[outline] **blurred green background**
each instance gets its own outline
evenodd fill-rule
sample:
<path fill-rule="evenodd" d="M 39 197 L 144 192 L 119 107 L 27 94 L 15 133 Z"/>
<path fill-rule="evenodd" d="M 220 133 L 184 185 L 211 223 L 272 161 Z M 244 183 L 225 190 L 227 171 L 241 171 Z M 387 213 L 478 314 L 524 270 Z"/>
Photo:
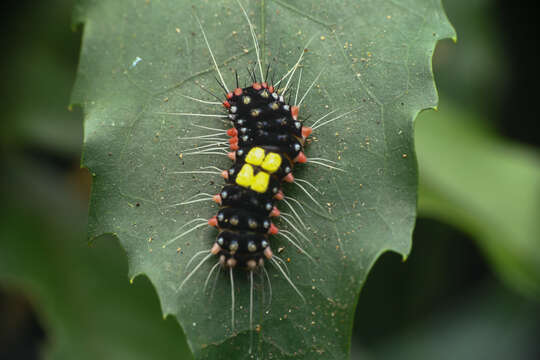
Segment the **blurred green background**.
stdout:
<path fill-rule="evenodd" d="M 538 55 L 532 49 L 538 33 L 532 1 L 515 5 L 503 0 L 448 0 L 443 3 L 458 33 L 458 43 L 440 42 L 433 63 L 441 100 L 438 112 L 423 112 L 416 121 L 416 138 L 420 169 L 419 217 L 414 236 L 412 253 L 405 263 L 397 254 L 384 254 L 373 269 L 359 298 L 352 347 L 352 359 L 540 359 L 540 172 L 536 107 Z M 182 331 L 174 319 L 163 320 L 154 288 L 145 278 L 138 278 L 132 286 L 127 280 L 127 259 L 115 239 L 105 236 L 88 245 L 85 233 L 90 178 L 79 166 L 82 138 L 82 115 L 78 109 L 68 110 L 70 92 L 75 76 L 82 29 L 72 29 L 70 16 L 74 0 L 38 1 L 23 1 L 2 5 L 3 25 L 1 68 L 2 120 L 0 124 L 0 201 L 0 359 L 179 359 L 190 358 Z"/>

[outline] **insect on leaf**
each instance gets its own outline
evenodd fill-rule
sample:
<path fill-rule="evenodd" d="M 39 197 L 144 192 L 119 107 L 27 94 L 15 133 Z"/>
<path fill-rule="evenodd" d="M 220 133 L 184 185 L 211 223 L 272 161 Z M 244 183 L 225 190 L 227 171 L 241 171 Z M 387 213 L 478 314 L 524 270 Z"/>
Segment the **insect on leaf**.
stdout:
<path fill-rule="evenodd" d="M 252 84 L 247 67 L 260 77 L 253 37 L 238 1 L 81 1 L 77 13 L 85 25 L 82 55 L 72 102 L 82 104 L 85 113 L 84 164 L 94 174 L 89 225 L 90 236 L 114 232 L 127 251 L 132 279 L 141 273 L 149 277 L 157 290 L 164 314 L 177 317 L 197 358 L 250 358 L 249 349 L 262 358 L 347 358 L 356 299 L 371 266 L 382 252 L 391 250 L 408 255 L 416 211 L 417 171 L 413 143 L 413 120 L 421 109 L 435 107 L 437 100 L 431 69 L 431 56 L 437 40 L 455 36 L 438 0 L 292 1 L 243 1 L 260 47 L 263 73 L 268 63 L 275 83 L 303 57 L 293 76 L 282 81 L 280 87 L 288 86 L 292 104 L 301 101 L 300 116 L 308 126 L 321 119 L 305 149 L 308 159 L 322 158 L 296 167 L 294 177 L 301 180 L 283 187 L 289 203 L 279 202 L 279 209 L 287 214 L 275 224 L 298 238 L 298 244 L 314 258 L 314 262 L 283 237 L 271 236 L 271 248 L 284 262 L 279 264 L 302 295 L 305 303 L 278 269 L 267 263 L 268 277 L 261 271 L 254 273 L 253 326 L 250 326 L 250 273 L 237 268 L 233 274 L 235 300 L 233 313 L 229 272 L 213 267 L 218 259 L 200 252 L 209 250 L 216 237 L 216 229 L 202 224 L 218 211 L 210 197 L 224 186 L 218 170 L 231 166 L 225 150 L 227 121 L 219 117 L 227 114 L 219 103 L 225 99 L 220 77 L 230 90 L 236 87 L 235 70 L 241 86 Z M 188 274 L 199 265 L 198 270 L 180 287 Z M 341 171 L 319 164 L 323 162 L 346 171 Z M 222 72 L 216 73 L 212 55 Z"/>

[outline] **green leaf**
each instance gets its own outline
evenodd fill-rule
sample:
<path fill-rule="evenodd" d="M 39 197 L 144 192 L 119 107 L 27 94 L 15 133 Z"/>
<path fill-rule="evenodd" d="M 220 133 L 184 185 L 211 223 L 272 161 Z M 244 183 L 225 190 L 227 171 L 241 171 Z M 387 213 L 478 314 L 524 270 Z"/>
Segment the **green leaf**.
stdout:
<path fill-rule="evenodd" d="M 80 34 L 69 30 L 73 5 L 71 0 L 54 0 L 33 3 L 31 12 L 20 11 L 25 7 L 12 7 L 11 22 L 21 28 L 34 30 L 13 32 L 10 42 L 17 45 L 8 50 L 5 67 L 11 71 L 3 76 L 2 85 L 8 100 L 3 108 L 3 117 L 0 132 L 2 173 L 0 183 L 0 340 L 0 359 L 32 358 L 33 339 L 36 330 L 29 313 L 6 303 L 6 293 L 24 294 L 30 303 L 46 337 L 39 348 L 39 359 L 71 360 L 107 360 L 192 359 L 184 333 L 173 319 L 163 320 L 156 292 L 149 280 L 131 285 L 127 282 L 127 257 L 115 238 L 105 236 L 94 242 L 90 249 L 86 240 L 87 207 L 85 197 L 88 190 L 89 175 L 68 164 L 79 157 L 82 134 L 82 115 L 78 112 L 68 112 L 67 107 L 75 73 Z M 22 352 L 9 339 L 16 341 L 26 352 Z"/>
<path fill-rule="evenodd" d="M 483 120 L 450 104 L 443 103 L 440 113 L 428 112 L 421 115 L 416 127 L 417 149 L 420 167 L 420 181 L 419 210 L 422 215 L 439 219 L 469 232 L 477 239 L 480 247 L 504 280 L 512 287 L 533 297 L 540 298 L 540 252 L 538 246 L 540 228 L 538 224 L 540 180 L 540 161 L 537 151 L 500 139 Z"/>
<path fill-rule="evenodd" d="M 164 115 L 159 112 L 218 114 L 223 112 L 218 105 L 201 104 L 180 95 L 212 100 L 199 84 L 220 95 L 209 53 L 195 17 L 199 16 L 227 84 L 233 88 L 235 68 L 240 72 L 241 84 L 249 80 L 244 68 L 255 64 L 255 53 L 247 23 L 236 1 L 147 1 L 82 1 L 77 18 L 85 23 L 84 41 L 73 102 L 83 104 L 85 115 L 85 150 L 83 163 L 94 174 L 89 226 L 91 237 L 107 232 L 116 234 L 127 251 L 131 278 L 145 273 L 156 287 L 164 313 L 177 316 L 197 357 L 231 358 L 246 355 L 251 341 L 262 358 L 346 358 L 356 299 L 368 271 L 382 252 L 392 250 L 407 256 L 415 217 L 417 176 L 413 142 L 413 119 L 421 109 L 435 106 L 437 100 L 430 63 L 436 40 L 455 36 L 438 0 L 380 1 L 275 1 L 244 2 L 261 41 L 264 63 L 270 63 L 278 78 L 291 67 L 312 37 L 304 58 L 300 97 L 322 70 L 320 78 L 302 105 L 301 116 L 311 116 L 307 124 L 335 109 L 338 115 L 354 109 L 358 110 L 316 131 L 307 151 L 308 157 L 321 157 L 337 161 L 346 174 L 311 165 L 299 166 L 294 177 L 308 179 L 321 193 L 312 192 L 325 210 L 318 209 L 296 185 L 285 186 L 285 193 L 304 203 L 308 214 L 302 217 L 308 228 L 302 232 L 314 243 L 303 245 L 317 260 L 315 265 L 279 237 L 272 237 L 272 248 L 288 262 L 291 278 L 308 301 L 305 305 L 275 269 L 269 267 L 273 293 L 272 304 L 268 304 L 268 288 L 263 276 L 256 275 L 254 319 L 260 331 L 249 331 L 249 284 L 247 272 L 235 272 L 236 315 L 235 331 L 231 327 L 231 302 L 228 276 L 220 272 L 213 298 L 202 290 L 204 281 L 215 260 L 207 262 L 179 292 L 179 286 L 189 271 L 185 266 L 196 252 L 209 249 L 216 236 L 214 229 L 198 229 L 163 249 L 165 243 L 181 233 L 180 227 L 195 218 L 209 218 L 217 212 L 212 202 L 170 207 L 200 192 L 217 193 L 222 185 L 219 176 L 178 174 L 174 172 L 196 170 L 203 166 L 229 167 L 230 163 L 225 156 L 182 156 L 182 151 L 205 143 L 178 139 L 212 133 L 192 124 L 220 128 L 224 125 L 214 118 Z M 278 227 L 287 228 L 285 221 L 278 221 Z"/>
<path fill-rule="evenodd" d="M 126 280 L 127 263 L 125 254 L 115 239 L 107 235 L 95 241 L 90 249 L 84 240 L 85 210 L 64 184 L 65 179 L 50 177 L 47 171 L 42 171 L 39 184 L 35 182 L 35 175 L 42 169 L 19 158 L 9 165 L 10 172 L 3 190 L 12 191 L 12 195 L 2 196 L 3 204 L 0 220 L 0 281 L 2 288 L 14 288 L 25 293 L 34 307 L 46 335 L 43 353 L 46 359 L 64 360 L 75 359 L 87 360 L 100 359 L 133 360 L 158 359 L 188 359 L 192 358 L 186 339 L 178 325 L 171 319 L 163 321 L 155 291 L 149 281 L 142 281 L 132 286 Z M 32 194 L 32 200 L 27 198 L 28 194 Z"/>

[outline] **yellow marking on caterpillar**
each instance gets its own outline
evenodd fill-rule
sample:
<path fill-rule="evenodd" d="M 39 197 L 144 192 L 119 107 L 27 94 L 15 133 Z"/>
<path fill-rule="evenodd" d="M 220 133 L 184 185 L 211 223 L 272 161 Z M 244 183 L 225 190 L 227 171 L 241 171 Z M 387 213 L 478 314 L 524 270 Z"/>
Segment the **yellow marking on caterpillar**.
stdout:
<path fill-rule="evenodd" d="M 261 166 L 262 168 L 270 173 L 273 173 L 278 170 L 282 162 L 282 159 L 280 155 L 276 153 L 271 152 L 266 155 L 266 156 Z"/>
<path fill-rule="evenodd" d="M 263 171 L 260 171 L 254 178 L 252 183 L 251 184 L 251 189 L 257 192 L 262 193 L 266 192 L 269 183 L 270 177 L 271 176 Z"/>
<path fill-rule="evenodd" d="M 254 177 L 254 170 L 251 164 L 244 164 L 242 167 L 235 180 L 237 184 L 243 187 L 250 188 L 256 192 L 263 193 L 267 190 L 270 178 L 269 174 L 263 171 L 259 171 Z"/>
<path fill-rule="evenodd" d="M 265 193 L 268 187 L 270 179 L 270 174 L 278 170 L 282 163 L 282 157 L 277 153 L 271 152 L 267 154 L 263 148 L 259 147 L 253 147 L 246 156 L 245 160 L 246 162 L 241 169 L 236 178 L 236 183 L 241 186 L 248 188 L 260 193 Z M 259 171 L 255 176 L 253 166 L 261 166 L 264 171 Z"/>
<path fill-rule="evenodd" d="M 245 159 L 246 162 L 253 165 L 257 166 L 261 165 L 261 164 L 265 158 L 265 150 L 259 147 L 253 147 L 249 152 Z"/>
<path fill-rule="evenodd" d="M 250 187 L 254 179 L 254 171 L 252 166 L 248 164 L 244 164 L 237 176 L 236 179 L 236 183 L 241 186 L 246 187 Z"/>

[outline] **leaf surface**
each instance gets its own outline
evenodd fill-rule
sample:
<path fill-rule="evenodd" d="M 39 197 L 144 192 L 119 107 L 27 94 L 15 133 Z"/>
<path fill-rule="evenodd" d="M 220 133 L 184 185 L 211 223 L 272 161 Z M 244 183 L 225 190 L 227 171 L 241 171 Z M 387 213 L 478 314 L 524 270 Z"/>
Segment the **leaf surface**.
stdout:
<path fill-rule="evenodd" d="M 254 319 L 258 332 L 249 331 L 249 284 L 247 272 L 235 271 L 235 329 L 231 325 L 231 299 L 228 275 L 219 271 L 212 297 L 213 279 L 205 293 L 203 285 L 215 260 L 208 260 L 180 291 L 179 286 L 188 273 L 187 262 L 199 251 L 208 250 L 216 236 L 214 229 L 203 227 L 164 247 L 169 241 L 190 227 L 180 228 L 193 219 L 208 219 L 218 211 L 211 201 L 182 206 L 172 206 L 200 193 L 216 194 L 223 184 L 216 174 L 178 174 L 211 165 L 223 170 L 231 164 L 225 156 L 188 156 L 185 150 L 208 143 L 183 139 L 213 133 L 194 125 L 225 129 L 225 124 L 212 117 L 166 115 L 162 113 L 224 114 L 220 106 L 201 103 L 186 97 L 215 101 L 201 86 L 216 94 L 221 94 L 208 50 L 195 17 L 199 17 L 228 87 L 234 88 L 234 70 L 239 70 L 241 85 L 249 81 L 245 68 L 256 64 L 255 52 L 247 23 L 236 1 L 91 1 L 81 2 L 78 19 L 85 22 L 84 42 L 73 102 L 83 104 L 85 115 L 85 150 L 83 163 L 94 174 L 89 226 L 91 237 L 107 232 L 116 234 L 127 251 L 131 277 L 145 273 L 157 288 L 164 314 L 176 315 L 197 358 L 248 358 L 249 343 L 262 358 L 346 358 L 356 299 L 369 269 L 382 252 L 392 250 L 407 256 L 415 218 L 417 174 L 413 143 L 413 119 L 421 109 L 432 107 L 438 102 L 431 70 L 431 56 L 437 40 L 455 35 L 438 1 L 415 0 L 403 1 L 254 1 L 244 2 L 262 45 L 263 63 L 269 63 L 277 79 L 292 67 L 306 45 L 299 99 L 320 72 L 321 76 L 302 104 L 301 113 L 308 125 L 333 110 L 335 115 L 355 111 L 317 130 L 307 148 L 307 155 L 336 161 L 346 174 L 311 164 L 299 166 L 294 177 L 309 180 L 319 192 L 304 184 L 321 206 L 322 210 L 295 185 L 285 186 L 285 193 L 304 204 L 307 214 L 301 216 L 307 228 L 300 231 L 313 242 L 301 245 L 317 260 L 315 264 L 278 236 L 272 237 L 272 248 L 287 262 L 291 278 L 307 301 L 306 305 L 277 271 L 268 265 L 273 295 L 269 305 L 269 287 L 260 273 L 255 276 Z M 296 95 L 297 73 L 291 83 L 292 102 Z M 291 230 L 286 221 L 277 221 L 278 228 Z M 202 255 L 194 261 L 191 270 L 202 259 Z M 279 209 L 291 212 L 283 202 Z"/>
<path fill-rule="evenodd" d="M 155 290 L 147 279 L 131 286 L 126 280 L 127 263 L 125 254 L 115 239 L 110 236 L 103 236 L 93 242 L 91 249 L 84 240 L 85 210 L 77 201 L 76 196 L 62 187 L 64 179 L 44 172 L 39 185 L 34 183 L 37 171 L 33 163 L 18 158 L 16 165 L 10 164 L 9 187 L 13 195 L 3 197 L 4 206 L 0 223 L 0 286 L 3 291 L 14 289 L 27 296 L 45 332 L 45 338 L 39 349 L 44 359 L 57 360 L 79 359 L 83 360 L 102 359 L 133 360 L 158 359 L 183 359 L 188 360 L 193 358 L 184 335 L 176 322 L 172 319 L 162 320 Z M 40 210 L 32 209 L 36 201 L 49 213 L 43 214 Z M 24 343 L 28 348 L 37 345 L 28 340 Z M 8 354 L 15 349 L 7 347 Z M 21 197 L 16 194 L 29 193 Z M 28 184 L 34 184 L 31 191 Z M 25 197 L 31 195 L 33 200 Z M 13 332 L 18 333 L 15 326 Z"/>

